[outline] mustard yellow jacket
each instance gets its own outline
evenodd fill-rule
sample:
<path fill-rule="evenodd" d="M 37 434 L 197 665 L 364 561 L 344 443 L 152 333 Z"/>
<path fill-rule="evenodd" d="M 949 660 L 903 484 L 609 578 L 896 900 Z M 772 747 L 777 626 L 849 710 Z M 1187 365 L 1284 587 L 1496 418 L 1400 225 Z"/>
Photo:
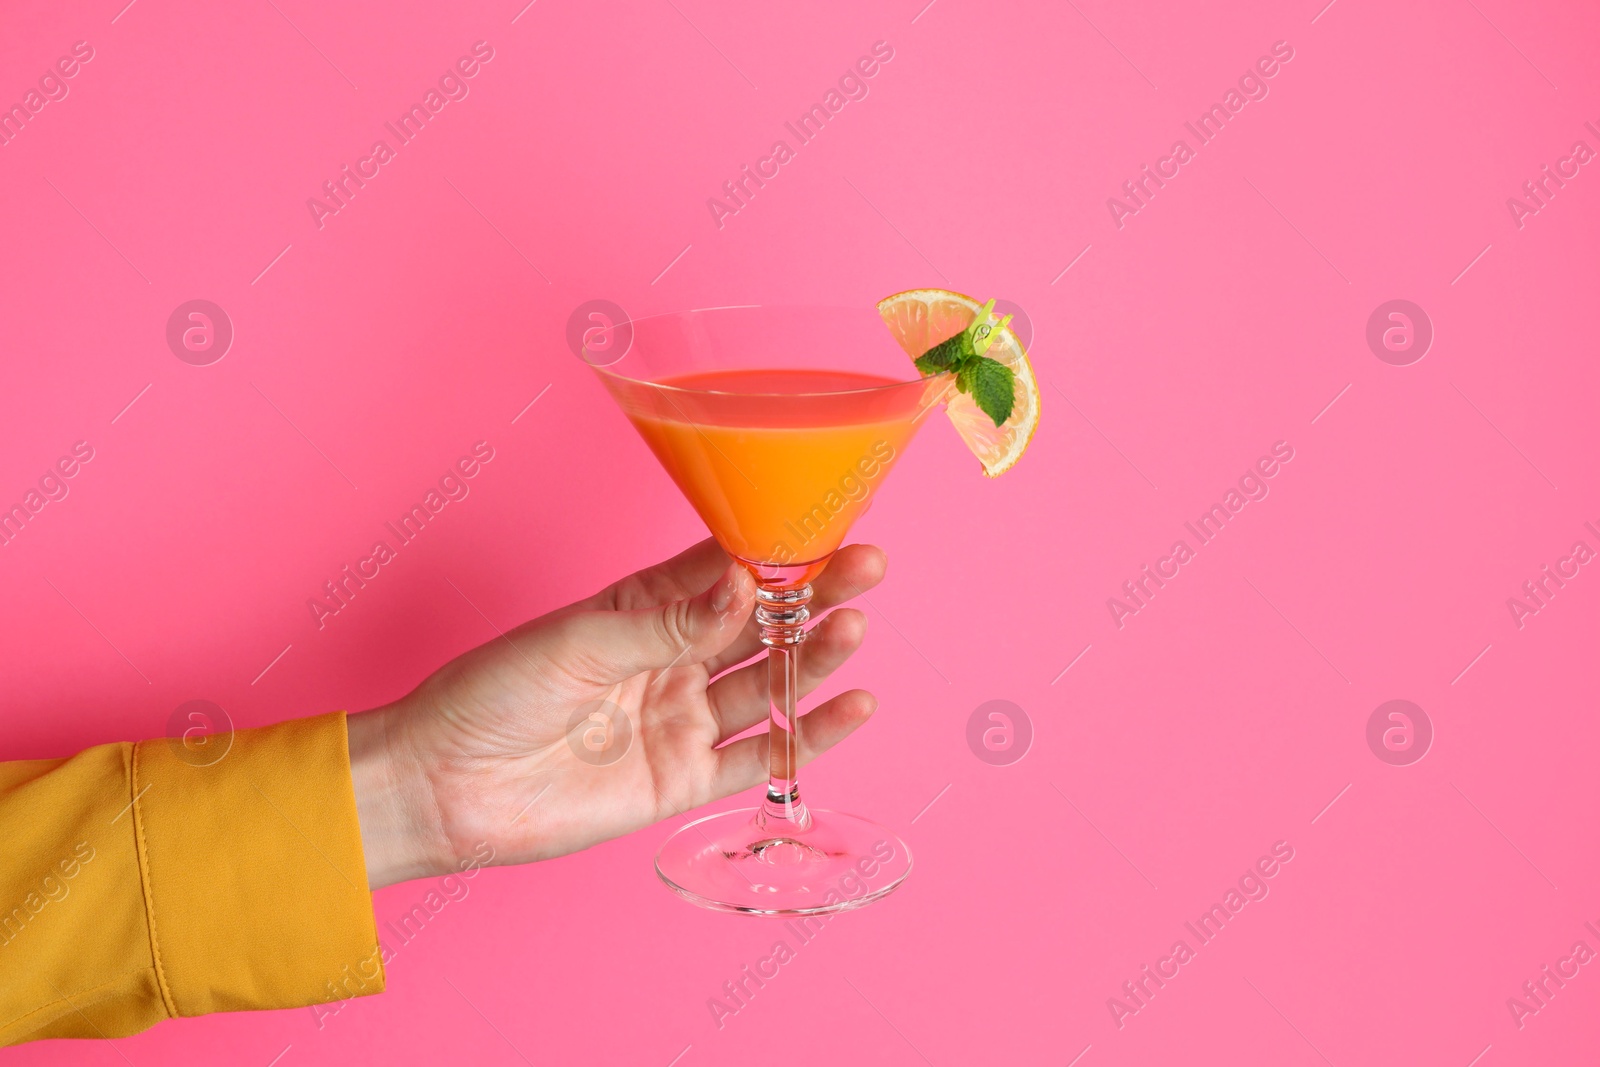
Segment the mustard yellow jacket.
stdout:
<path fill-rule="evenodd" d="M 298 1007 L 382 991 L 384 981 L 350 773 L 345 715 L 341 712 L 213 738 L 205 756 L 170 739 L 96 746 L 68 759 L 0 763 L 0 1046 L 47 1038 L 113 1038 L 133 1034 L 167 1018 L 235 1010 Z"/>

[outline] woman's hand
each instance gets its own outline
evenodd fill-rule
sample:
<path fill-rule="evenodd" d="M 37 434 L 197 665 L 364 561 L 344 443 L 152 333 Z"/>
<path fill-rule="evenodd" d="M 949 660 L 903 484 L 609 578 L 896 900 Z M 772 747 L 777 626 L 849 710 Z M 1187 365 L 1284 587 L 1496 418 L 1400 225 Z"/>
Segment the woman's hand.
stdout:
<path fill-rule="evenodd" d="M 755 582 L 710 539 L 666 562 L 625 578 L 591 598 L 533 620 L 445 665 L 407 696 L 392 704 L 348 718 L 352 768 L 370 886 L 456 871 L 460 860 L 488 842 L 499 864 L 530 862 L 576 851 L 753 786 L 767 777 L 766 733 L 723 744 L 769 717 L 766 658 L 734 668 L 762 651 L 754 621 Z M 851 655 L 863 640 L 867 622 L 860 610 L 840 609 L 825 617 L 809 635 L 801 661 L 801 693 L 812 691 Z M 865 722 L 878 703 L 866 690 L 850 690 L 824 702 L 800 719 L 801 763 L 828 749 Z M 813 610 L 820 613 L 878 584 L 886 568 L 885 554 L 870 545 L 840 549 L 814 587 Z"/>

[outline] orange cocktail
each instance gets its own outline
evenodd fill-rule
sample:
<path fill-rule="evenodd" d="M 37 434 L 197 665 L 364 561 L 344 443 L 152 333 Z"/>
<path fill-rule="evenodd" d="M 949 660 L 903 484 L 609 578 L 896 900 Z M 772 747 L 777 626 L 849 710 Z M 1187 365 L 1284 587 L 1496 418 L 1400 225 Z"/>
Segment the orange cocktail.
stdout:
<path fill-rule="evenodd" d="M 657 380 L 652 403 L 623 404 L 626 412 L 655 455 L 725 549 L 761 575 L 802 583 L 815 576 L 840 544 L 931 408 L 928 391 L 897 389 L 904 382 L 876 375 L 845 371 L 744 369 L 697 372 Z"/>

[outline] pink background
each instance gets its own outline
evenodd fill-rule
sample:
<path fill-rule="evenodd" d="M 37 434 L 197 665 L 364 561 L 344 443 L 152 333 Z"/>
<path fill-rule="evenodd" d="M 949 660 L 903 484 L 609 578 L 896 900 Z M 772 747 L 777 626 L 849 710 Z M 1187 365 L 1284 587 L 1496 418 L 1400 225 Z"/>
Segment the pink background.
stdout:
<path fill-rule="evenodd" d="M 1600 126 L 1595 14 L 1578 3 L 1484 1 L 999 5 L 950 0 L 764 8 L 715 0 L 409 5 L 114 0 L 10 12 L 0 50 L 0 101 L 18 100 L 78 40 L 95 56 L 0 154 L 7 254 L 0 258 L 0 502 L 13 504 L 79 439 L 96 456 L 0 555 L 1 757 L 40 757 L 161 732 L 177 704 L 208 698 L 245 725 L 387 701 L 493 631 L 448 583 L 506 628 L 699 539 L 703 529 L 562 338 L 570 311 L 604 297 L 636 314 L 732 302 L 869 302 L 897 289 L 936 284 L 1017 301 L 1031 316 L 1046 419 L 1023 464 L 988 483 L 946 425 L 930 424 L 856 534 L 890 549 L 891 575 L 867 606 L 874 632 L 835 686 L 872 686 L 884 702 L 872 724 L 808 773 L 809 796 L 888 821 L 913 844 L 918 869 L 895 898 L 832 923 L 719 1029 L 706 1002 L 785 934 L 779 926 L 697 912 L 657 885 L 649 860 L 669 825 L 534 868 L 487 871 L 397 954 L 386 993 L 321 1020 L 307 1009 L 173 1022 L 112 1047 L 59 1043 L 8 1052 L 14 1063 L 321 1063 L 891 1064 L 1574 1063 L 1600 1047 L 1600 973 L 1589 965 L 1520 1029 L 1505 1002 L 1600 924 L 1593 669 L 1600 577 L 1591 563 L 1520 629 L 1506 601 L 1600 525 L 1593 325 L 1600 177 L 1589 164 L 1520 229 L 1505 201 Z M 305 602 L 480 438 L 498 453 L 462 500 L 320 632 Z M 856 100 L 720 230 L 706 204 L 879 41 L 895 51 Z M 305 204 L 480 39 L 495 58 L 320 230 Z M 1295 455 L 1226 529 L 1120 629 L 1106 605 L 1280 439 Z M 1115 225 L 1106 199 L 1158 158 L 1278 40 L 1294 57 L 1140 212 Z M 1295 857 L 1121 1028 L 1107 1005 L 1245 872 L 1280 840 Z M 167 348 L 166 319 L 191 297 L 224 307 L 237 336 L 219 363 L 193 367 Z M 1436 337 L 1421 362 L 1393 367 L 1367 348 L 1368 315 L 1395 297 L 1425 308 Z M 968 716 L 992 698 L 1024 708 L 1035 737 L 1021 762 L 992 767 L 967 748 Z M 1368 716 L 1391 698 L 1419 704 L 1436 733 L 1425 759 L 1383 763 L 1366 742 Z M 432 887 L 413 882 L 377 894 L 380 921 L 411 907 Z"/>

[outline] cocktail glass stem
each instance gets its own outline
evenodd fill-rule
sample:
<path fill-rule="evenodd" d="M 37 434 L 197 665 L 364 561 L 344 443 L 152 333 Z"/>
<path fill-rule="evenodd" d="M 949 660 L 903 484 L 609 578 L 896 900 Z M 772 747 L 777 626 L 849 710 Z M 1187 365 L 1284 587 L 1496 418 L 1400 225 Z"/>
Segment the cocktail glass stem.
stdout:
<path fill-rule="evenodd" d="M 756 816 L 756 822 L 778 834 L 785 830 L 797 832 L 808 830 L 813 820 L 799 793 L 797 777 L 799 758 L 798 718 L 799 662 L 813 590 L 808 583 L 796 587 L 780 588 L 758 587 L 756 615 L 761 640 L 768 650 L 770 722 L 769 733 L 769 784 L 763 804 Z"/>

